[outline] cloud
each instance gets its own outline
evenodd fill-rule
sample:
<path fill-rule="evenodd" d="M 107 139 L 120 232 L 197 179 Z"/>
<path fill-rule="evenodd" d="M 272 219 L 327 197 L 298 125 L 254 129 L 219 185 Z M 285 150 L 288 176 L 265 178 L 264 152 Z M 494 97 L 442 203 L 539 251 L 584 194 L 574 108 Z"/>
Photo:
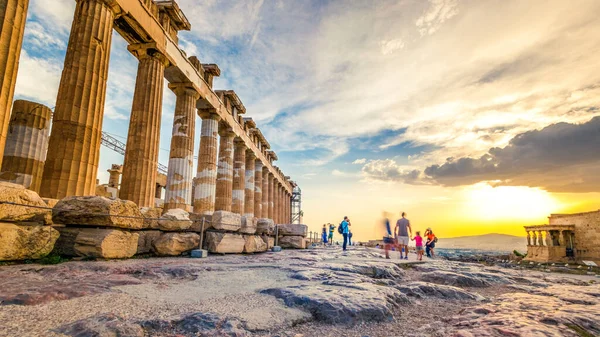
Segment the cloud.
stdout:
<path fill-rule="evenodd" d="M 395 162 L 397 161 L 390 159 L 382 159 L 380 160 L 373 160 L 364 165 L 362 169 L 362 174 L 364 178 L 375 180 L 393 182 L 402 182 L 412 184 L 429 184 L 428 179 L 422 175 L 422 173 L 417 169 L 405 167 Z"/>
<path fill-rule="evenodd" d="M 421 36 L 434 34 L 440 28 L 445 21 L 458 14 L 458 0 L 430 0 L 431 7 L 426 12 L 416 20 L 416 25 L 421 35 Z"/>
<path fill-rule="evenodd" d="M 362 158 L 360 159 L 356 159 L 356 160 L 351 163 L 353 164 L 365 164 L 367 160 L 365 159 L 367 158 Z"/>

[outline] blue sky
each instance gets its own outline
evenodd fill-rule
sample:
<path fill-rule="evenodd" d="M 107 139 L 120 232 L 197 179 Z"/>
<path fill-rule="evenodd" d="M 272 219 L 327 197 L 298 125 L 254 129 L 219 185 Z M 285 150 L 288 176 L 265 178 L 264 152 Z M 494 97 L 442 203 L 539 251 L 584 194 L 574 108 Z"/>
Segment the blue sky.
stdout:
<path fill-rule="evenodd" d="M 336 221 L 342 214 L 354 212 L 366 228 L 377 222 L 382 209 L 407 210 L 418 220 L 447 224 L 433 217 L 422 207 L 438 207 L 441 213 L 451 199 L 468 208 L 468 195 L 478 179 L 457 180 L 438 175 L 426 176 L 425 168 L 446 163 L 448 158 L 479 158 L 495 147 L 505 148 L 515 136 L 558 123 L 583 124 L 599 114 L 600 88 L 600 24 L 594 14 L 600 12 L 600 2 L 580 0 L 576 4 L 563 1 L 483 1 L 465 0 L 347 1 L 179 0 L 179 4 L 193 25 L 190 32 L 180 32 L 180 47 L 205 63 L 217 63 L 223 72 L 213 87 L 235 90 L 279 156 L 278 165 L 304 188 L 306 221 L 313 225 Z M 27 98 L 54 107 L 75 0 L 55 0 L 50 7 L 47 0 L 31 0 L 15 98 Z M 138 62 L 127 50 L 125 41 L 114 33 L 103 129 L 125 142 Z M 599 157 L 571 169 L 548 174 L 543 180 L 514 171 L 481 178 L 496 185 L 521 186 L 543 193 L 574 193 L 568 199 L 585 201 L 565 203 L 565 194 L 553 196 L 563 201 L 539 209 L 523 222 L 543 219 L 547 212 L 597 201 L 600 182 L 584 195 L 574 188 L 560 187 L 553 180 L 574 181 L 600 167 Z M 165 86 L 159 162 L 167 164 L 175 97 Z M 108 181 L 107 169 L 114 163 L 122 163 L 123 157 L 102 147 L 99 174 L 100 183 Z M 455 164 L 443 167 L 460 170 Z"/>

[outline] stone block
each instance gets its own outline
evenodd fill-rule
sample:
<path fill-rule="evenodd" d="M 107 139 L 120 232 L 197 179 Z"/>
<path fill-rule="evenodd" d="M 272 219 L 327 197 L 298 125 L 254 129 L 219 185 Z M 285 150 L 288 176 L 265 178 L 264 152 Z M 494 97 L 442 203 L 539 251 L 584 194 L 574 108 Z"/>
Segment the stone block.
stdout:
<path fill-rule="evenodd" d="M 72 196 L 60 200 L 54 207 L 52 211 L 52 216 L 53 222 L 66 225 L 112 227 L 130 229 L 142 229 L 144 224 L 140 210 L 134 202 L 117 199 L 113 199 L 97 196 Z"/>
<path fill-rule="evenodd" d="M 220 253 L 224 254 L 229 253 L 243 253 L 246 242 L 245 238 L 240 234 L 229 233 L 215 232 L 206 232 L 206 249 L 211 253 Z"/>
<path fill-rule="evenodd" d="M 153 242 L 153 250 L 157 255 L 164 256 L 177 256 L 189 251 L 199 248 L 200 240 L 200 236 L 195 233 L 163 233 L 160 237 Z"/>
<path fill-rule="evenodd" d="M 245 240 L 245 243 L 243 253 L 248 253 L 265 252 L 267 249 L 267 245 L 260 236 L 252 235 L 246 235 L 248 236 L 244 236 Z"/>
<path fill-rule="evenodd" d="M 136 232 L 139 236 L 138 242 L 138 246 L 136 254 L 147 254 L 153 252 L 153 242 L 160 237 L 162 233 L 157 230 L 145 230 Z"/>
<path fill-rule="evenodd" d="M 39 259 L 49 254 L 52 250 L 56 241 L 59 236 L 59 232 L 49 226 L 19 226 L 14 224 L 4 223 L 0 223 L 0 261 L 20 260 L 31 259 Z"/>
<path fill-rule="evenodd" d="M 238 231 L 241 227 L 241 217 L 239 214 L 226 211 L 217 211 L 212 214 L 212 220 L 211 227 L 218 230 L 232 231 L 233 232 Z"/>
<path fill-rule="evenodd" d="M 308 226 L 303 224 L 279 224 L 278 227 L 278 234 L 281 236 L 299 236 L 306 237 L 308 234 Z"/>
<path fill-rule="evenodd" d="M 144 208 L 140 208 L 140 214 L 141 212 L 143 219 L 144 217 L 143 228 L 147 228 L 158 229 L 158 220 L 161 216 L 163 211 L 162 208 L 154 207 L 142 207 Z"/>
<path fill-rule="evenodd" d="M 266 245 L 267 245 L 267 249 L 271 249 L 274 245 L 275 238 L 271 236 L 263 235 L 262 234 L 261 238 Z"/>
<path fill-rule="evenodd" d="M 47 225 L 54 225 L 54 224 L 52 220 L 52 210 L 48 210 L 48 211 L 45 215 L 44 219 L 44 223 Z M 57 204 L 59 200 L 57 199 L 46 198 L 42 198 L 45 203 L 48 206 L 46 207 L 52 208 Z"/>
<path fill-rule="evenodd" d="M 189 213 L 189 216 L 192 223 L 191 227 L 187 230 L 193 232 L 200 233 L 202 230 L 202 222 L 204 219 L 204 231 L 211 228 L 212 216 L 213 215 Z"/>
<path fill-rule="evenodd" d="M 261 218 L 257 220 L 257 227 L 256 234 L 261 235 L 263 234 L 272 235 L 274 234 L 275 225 L 273 220 L 266 218 Z"/>
<path fill-rule="evenodd" d="M 190 256 L 193 258 L 206 258 L 208 255 L 208 251 L 203 249 L 196 249 L 191 251 Z"/>
<path fill-rule="evenodd" d="M 274 252 L 281 252 L 282 248 L 279 246 L 275 246 L 273 247 L 272 247 L 271 251 Z"/>
<path fill-rule="evenodd" d="M 135 255 L 138 249 L 139 234 L 116 229 L 80 228 L 73 228 L 63 227 L 58 229 L 61 234 L 55 245 L 54 253 L 67 256 L 91 257 L 112 259 L 129 258 Z"/>
<path fill-rule="evenodd" d="M 303 236 L 281 236 L 278 243 L 281 248 L 288 249 L 305 249 L 306 247 L 306 242 Z"/>
<path fill-rule="evenodd" d="M 188 229 L 192 226 L 192 222 L 189 217 L 189 213 L 184 210 L 180 209 L 170 209 L 162 215 L 158 221 L 158 229 L 165 231 L 183 231 Z"/>
<path fill-rule="evenodd" d="M 51 211 L 50 209 L 27 207 L 25 206 L 48 207 L 37 193 L 24 188 L 22 185 L 5 182 L 0 182 L 0 221 L 13 222 L 37 222 L 41 224 Z M 14 203 L 19 205 L 4 204 L 6 203 Z"/>
<path fill-rule="evenodd" d="M 255 234 L 257 230 L 257 218 L 253 217 L 245 216 L 241 216 L 241 227 L 239 231 L 240 233 L 247 234 Z"/>

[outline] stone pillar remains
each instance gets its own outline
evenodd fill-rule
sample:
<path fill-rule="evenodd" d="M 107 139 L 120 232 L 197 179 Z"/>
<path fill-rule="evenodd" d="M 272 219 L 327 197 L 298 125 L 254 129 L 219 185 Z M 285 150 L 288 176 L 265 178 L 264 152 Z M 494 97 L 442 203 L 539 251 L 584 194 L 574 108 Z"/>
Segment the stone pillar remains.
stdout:
<path fill-rule="evenodd" d="M 273 210 L 273 214 L 272 219 L 274 220 L 275 224 L 279 224 L 278 207 L 279 204 L 278 199 L 279 195 L 278 182 L 276 178 L 274 178 L 273 181 L 273 196 L 272 200 Z"/>
<path fill-rule="evenodd" d="M 274 220 L 275 222 L 274 206 L 275 188 L 274 183 L 275 185 L 274 177 L 272 173 L 269 173 L 268 176 L 269 185 L 268 206 L 268 218 Z"/>
<path fill-rule="evenodd" d="M 170 149 L 170 156 L 169 160 L 164 210 L 178 208 L 189 211 L 192 203 L 193 157 L 195 129 L 196 107 L 196 102 L 200 96 L 195 89 L 188 84 L 172 84 L 168 86 L 177 96 Z"/>
<path fill-rule="evenodd" d="M 251 218 L 255 217 L 255 213 L 254 209 L 255 205 L 254 199 L 255 189 L 255 169 L 256 157 L 252 151 L 248 150 L 246 153 L 245 174 L 245 189 L 244 216 Z"/>
<path fill-rule="evenodd" d="M 48 145 L 50 122 L 52 111 L 47 107 L 37 103 L 21 100 L 16 100 L 14 104 L 9 127 L 5 150 L 0 172 L 0 180 L 22 185 L 27 188 L 36 192 L 39 192 Z"/>
<path fill-rule="evenodd" d="M 128 48 L 139 60 L 136 82 L 123 168 L 123 176 L 120 193 L 120 199 L 133 201 L 140 207 L 153 207 L 158 163 L 158 158 L 164 75 L 164 70 L 168 62 L 164 56 L 155 50 L 138 45 L 132 45 Z"/>
<path fill-rule="evenodd" d="M 198 159 L 197 174 L 194 180 L 194 192 L 193 203 L 194 213 L 199 214 L 212 214 L 215 209 L 217 173 L 217 155 L 219 120 L 220 118 L 214 109 L 203 109 L 198 111 L 202 121 L 200 143 Z"/>
<path fill-rule="evenodd" d="M 243 140 L 239 138 L 235 138 L 234 145 L 233 179 L 232 188 L 232 212 L 243 216 L 245 211 L 245 174 L 246 152 L 247 148 Z"/>
<path fill-rule="evenodd" d="M 49 142 L 47 159 L 45 164 L 40 192 L 41 196 L 58 199 L 74 195 L 91 195 L 95 194 L 102 124 L 103 118 L 114 15 L 110 6 L 104 0 L 81 0 L 77 2 L 60 83 Z"/>
<path fill-rule="evenodd" d="M 264 217 L 262 212 L 263 206 L 262 207 L 263 193 L 263 165 L 261 160 L 255 160 L 254 185 L 254 213 L 255 217 L 260 218 Z"/>
<path fill-rule="evenodd" d="M 109 187 L 118 188 L 120 184 L 119 182 L 122 171 L 122 165 L 114 164 L 113 163 L 111 169 L 107 170 L 108 173 L 109 171 L 109 180 L 108 185 Z"/>
<path fill-rule="evenodd" d="M 266 165 L 263 166 L 262 177 L 263 181 L 262 186 L 262 206 L 261 217 L 271 219 L 269 216 L 269 196 L 270 192 L 269 185 L 269 176 L 270 174 L 268 169 Z"/>
<path fill-rule="evenodd" d="M 9 121 L 11 114 L 11 107 L 13 100 L 23 39 L 29 0 L 1 0 L 0 6 L 0 89 L 0 167 L 2 167 L 3 155 L 7 136 Z"/>
<path fill-rule="evenodd" d="M 233 168 L 233 146 L 234 134 L 230 127 L 222 123 L 219 127 L 219 133 L 220 137 L 219 150 L 218 166 L 217 175 L 216 190 L 215 211 L 226 211 L 231 212 L 232 208 Z"/>

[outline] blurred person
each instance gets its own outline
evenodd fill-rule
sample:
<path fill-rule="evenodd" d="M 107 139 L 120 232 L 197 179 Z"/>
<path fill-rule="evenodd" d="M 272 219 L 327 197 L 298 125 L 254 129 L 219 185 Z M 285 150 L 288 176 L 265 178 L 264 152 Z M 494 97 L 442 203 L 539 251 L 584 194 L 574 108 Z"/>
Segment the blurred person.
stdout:
<path fill-rule="evenodd" d="M 420 231 L 416 231 L 416 234 L 414 238 L 411 238 L 412 241 L 415 241 L 416 247 L 417 258 L 420 262 L 422 259 L 424 250 L 423 245 L 423 239 L 420 235 Z"/>
<path fill-rule="evenodd" d="M 402 259 L 402 252 L 404 247 L 405 256 L 404 259 L 408 260 L 408 246 L 409 238 L 412 237 L 412 231 L 411 227 L 410 222 L 406 217 L 406 212 L 401 213 L 402 218 L 397 221 L 396 226 L 394 232 L 396 237 L 399 253 L 400 251 L 400 259 Z"/>
<path fill-rule="evenodd" d="M 388 213 L 384 213 L 384 220 L 383 220 L 385 228 L 385 234 L 383 238 L 384 249 L 385 251 L 385 257 L 386 259 L 390 259 L 389 253 L 390 249 L 395 243 L 394 236 L 393 238 L 391 227 L 388 216 Z"/>
<path fill-rule="evenodd" d="M 426 254 L 428 258 L 434 258 L 435 256 L 434 250 L 437 239 L 431 228 L 429 226 L 425 232 L 424 234 L 427 240 L 425 245 L 426 247 Z"/>
<path fill-rule="evenodd" d="M 340 225 L 343 237 L 343 251 L 347 250 L 348 241 L 349 237 L 349 228 L 351 225 L 350 220 L 346 215 Z"/>
<path fill-rule="evenodd" d="M 335 225 L 330 223 L 329 226 L 329 236 L 328 238 L 330 247 L 332 244 L 333 246 L 333 242 L 335 227 Z"/>
<path fill-rule="evenodd" d="M 323 246 L 326 246 L 328 242 L 327 237 L 328 239 L 327 233 L 327 229 L 326 224 L 323 224 L 322 233 L 322 237 L 321 235 Z"/>

